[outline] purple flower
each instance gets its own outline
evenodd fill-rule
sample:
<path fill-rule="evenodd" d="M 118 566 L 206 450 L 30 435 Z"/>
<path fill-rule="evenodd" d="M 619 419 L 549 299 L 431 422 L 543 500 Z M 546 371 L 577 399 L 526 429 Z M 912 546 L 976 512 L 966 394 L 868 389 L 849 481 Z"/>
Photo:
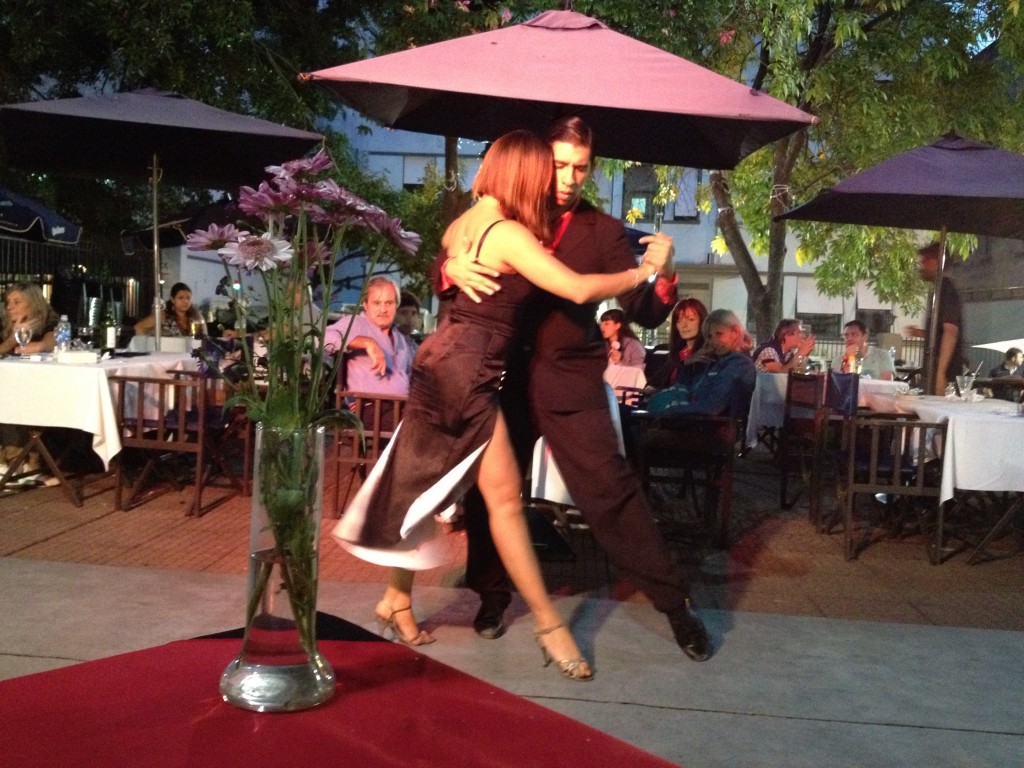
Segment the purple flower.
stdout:
<path fill-rule="evenodd" d="M 199 251 L 216 250 L 223 247 L 229 243 L 235 243 L 248 236 L 249 232 L 237 229 L 232 223 L 222 226 L 214 223 L 209 226 L 207 230 L 197 230 L 187 236 L 186 241 L 186 248 L 191 251 Z"/>
<path fill-rule="evenodd" d="M 401 227 L 401 221 L 396 218 L 391 218 L 386 234 L 395 246 L 410 256 L 414 256 L 422 244 L 422 238 L 416 233 L 405 230 Z"/>
<path fill-rule="evenodd" d="M 265 221 L 282 221 L 285 217 L 298 214 L 300 209 L 299 201 L 287 191 L 283 191 L 273 188 L 265 181 L 260 183 L 259 188 L 255 189 L 244 185 L 240 190 L 238 206 L 240 210 L 249 215 L 255 216 Z"/>
<path fill-rule="evenodd" d="M 314 176 L 330 169 L 335 165 L 325 149 L 321 149 L 311 158 L 302 158 L 286 162 L 280 166 L 268 166 L 264 169 L 277 179 L 292 178 L 302 179 L 308 176 Z"/>

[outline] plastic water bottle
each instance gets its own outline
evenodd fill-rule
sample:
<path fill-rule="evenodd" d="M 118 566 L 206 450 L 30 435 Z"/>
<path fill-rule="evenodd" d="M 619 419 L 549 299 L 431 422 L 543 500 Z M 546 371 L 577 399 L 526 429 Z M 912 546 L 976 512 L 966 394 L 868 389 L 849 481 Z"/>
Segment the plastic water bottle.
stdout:
<path fill-rule="evenodd" d="M 67 315 L 61 315 L 58 323 L 55 328 L 55 345 L 57 351 L 68 351 L 70 347 L 72 331 L 71 326 Z"/>
<path fill-rule="evenodd" d="M 888 351 L 890 362 L 895 369 L 896 351 L 895 346 L 891 346 Z"/>

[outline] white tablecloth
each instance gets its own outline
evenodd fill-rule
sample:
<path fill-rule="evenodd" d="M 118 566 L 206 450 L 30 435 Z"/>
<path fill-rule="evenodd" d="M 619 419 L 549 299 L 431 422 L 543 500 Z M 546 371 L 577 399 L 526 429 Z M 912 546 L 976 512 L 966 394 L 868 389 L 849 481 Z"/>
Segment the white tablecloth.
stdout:
<path fill-rule="evenodd" d="M 756 446 L 759 429 L 764 427 L 779 428 L 783 423 L 785 398 L 788 374 L 782 373 L 758 373 L 749 411 L 746 436 L 748 447 Z M 907 390 L 907 383 L 876 379 L 860 378 L 858 388 L 858 406 L 869 407 L 870 398 L 876 395 L 893 396 L 897 390 Z"/>
<path fill-rule="evenodd" d="M 947 422 L 947 434 L 944 454 L 941 493 L 942 502 L 954 497 L 954 489 L 985 491 L 1011 491 L 1024 492 L 1024 417 L 1018 416 L 1016 404 L 996 399 L 968 403 L 939 396 L 917 398 L 876 395 L 869 398 L 868 407 L 878 411 L 914 413 L 925 422 Z"/>
<path fill-rule="evenodd" d="M 51 359 L 36 361 L 11 358 L 0 361 L 0 423 L 19 424 L 42 427 L 64 427 L 82 430 L 93 434 L 92 448 L 108 467 L 110 459 L 121 450 L 114 412 L 114 405 L 107 377 L 111 375 L 124 375 L 161 377 L 174 370 L 194 370 L 196 361 L 187 354 L 173 353 L 155 353 L 135 358 L 118 358 L 89 365 L 59 363 Z"/>

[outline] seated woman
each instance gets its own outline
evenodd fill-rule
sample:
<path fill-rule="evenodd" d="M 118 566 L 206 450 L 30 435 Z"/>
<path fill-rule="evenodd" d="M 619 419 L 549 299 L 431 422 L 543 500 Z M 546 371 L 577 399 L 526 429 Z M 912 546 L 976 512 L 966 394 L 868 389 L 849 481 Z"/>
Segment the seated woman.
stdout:
<path fill-rule="evenodd" d="M 678 302 L 672 310 L 669 343 L 669 352 L 665 364 L 649 377 L 648 382 L 652 390 L 665 388 L 675 383 L 679 369 L 687 360 L 702 349 L 704 345 L 704 337 L 702 331 L 703 324 L 708 315 L 708 310 L 702 302 L 694 298 L 687 298 Z"/>
<path fill-rule="evenodd" d="M 54 330 L 59 318 L 46 300 L 39 285 L 32 283 L 15 283 L 6 290 L 4 297 L 5 310 L 0 327 L 0 354 L 29 354 L 54 351 L 55 343 Z M 9 463 L 18 457 L 29 438 L 28 429 L 22 425 L 0 424 L 0 474 L 6 473 Z M 38 453 L 30 453 L 21 468 L 20 474 L 37 472 L 40 466 Z M 31 340 L 22 345 L 15 339 L 15 328 L 27 326 L 31 329 Z M 51 484 L 55 481 L 48 476 L 32 475 L 23 478 L 23 482 L 31 481 Z"/>
<path fill-rule="evenodd" d="M 750 338 L 736 315 L 729 310 L 717 309 L 709 314 L 703 325 L 704 347 L 681 366 L 676 384 L 651 396 L 648 406 L 650 413 L 669 414 L 727 415 L 737 418 L 746 416 L 756 380 L 756 373 L 753 361 L 749 354 L 751 343 Z"/>
<path fill-rule="evenodd" d="M 778 324 L 771 338 L 757 347 L 752 354 L 757 372 L 777 373 L 802 372 L 806 369 L 806 359 L 815 346 L 814 335 L 803 336 L 800 320 L 783 318 Z"/>
<path fill-rule="evenodd" d="M 624 312 L 620 309 L 611 309 L 601 314 L 600 325 L 601 332 L 608 346 L 607 352 L 609 365 L 618 365 L 626 367 L 644 368 L 646 354 L 644 348 L 626 321 Z"/>
<path fill-rule="evenodd" d="M 161 328 L 161 336 L 170 337 L 207 336 L 207 327 L 202 314 L 193 306 L 191 289 L 185 283 L 179 282 L 172 286 L 169 299 L 164 307 Z M 156 319 L 153 313 L 137 322 L 134 327 L 135 335 L 154 335 Z"/>
<path fill-rule="evenodd" d="M 39 285 L 32 283 L 15 283 L 8 288 L 4 296 L 5 313 L 0 331 L 0 354 L 29 354 L 43 352 L 52 352 L 55 346 L 54 330 L 59 318 L 46 300 Z M 24 345 L 18 345 L 14 332 L 15 328 L 26 325 L 31 328 L 31 340 Z"/>

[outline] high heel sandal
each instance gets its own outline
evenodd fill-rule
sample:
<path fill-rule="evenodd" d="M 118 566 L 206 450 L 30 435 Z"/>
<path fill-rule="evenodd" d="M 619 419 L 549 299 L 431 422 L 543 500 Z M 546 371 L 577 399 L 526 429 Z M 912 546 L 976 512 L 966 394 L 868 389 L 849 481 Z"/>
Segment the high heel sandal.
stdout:
<path fill-rule="evenodd" d="M 418 646 L 430 644 L 435 642 L 435 638 L 424 630 L 418 630 L 417 634 L 411 638 L 405 636 L 397 626 L 396 615 L 411 610 L 411 605 L 403 608 L 393 609 L 385 601 L 380 601 L 375 608 L 375 614 L 381 636 L 387 637 L 389 631 L 392 639 L 408 646 Z"/>
<path fill-rule="evenodd" d="M 554 626 L 534 632 L 537 643 L 541 650 L 543 661 L 543 666 L 548 666 L 554 661 L 561 674 L 570 679 L 576 681 L 584 682 L 592 680 L 594 676 L 586 659 L 581 656 L 571 659 L 555 660 L 548 651 L 543 641 L 543 637 L 560 629 L 569 630 L 561 623 Z"/>

